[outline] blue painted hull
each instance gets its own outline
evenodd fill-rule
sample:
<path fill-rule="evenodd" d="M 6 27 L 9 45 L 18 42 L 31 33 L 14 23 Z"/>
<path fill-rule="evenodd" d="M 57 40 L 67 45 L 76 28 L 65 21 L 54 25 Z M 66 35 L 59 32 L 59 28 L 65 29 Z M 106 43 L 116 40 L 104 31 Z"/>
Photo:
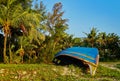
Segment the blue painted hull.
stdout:
<path fill-rule="evenodd" d="M 97 60 L 96 59 L 99 53 L 97 48 L 93 48 L 79 47 L 70 47 L 72 48 L 68 48 L 66 49 L 61 51 L 55 55 L 55 59 L 56 58 L 62 55 L 70 56 L 74 58 L 81 59 L 84 61 L 89 62 L 93 64 L 96 64 Z"/>

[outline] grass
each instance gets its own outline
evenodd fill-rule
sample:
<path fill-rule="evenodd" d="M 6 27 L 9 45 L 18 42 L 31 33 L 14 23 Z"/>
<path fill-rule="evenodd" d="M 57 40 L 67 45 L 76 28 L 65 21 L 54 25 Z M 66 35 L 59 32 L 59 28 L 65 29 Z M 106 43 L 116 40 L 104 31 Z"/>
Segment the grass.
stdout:
<path fill-rule="evenodd" d="M 73 66 L 74 65 L 64 66 L 58 66 L 51 64 L 47 65 L 49 64 L 0 64 L 0 81 L 120 81 L 120 72 L 115 70 L 110 69 L 102 66 L 99 66 L 97 69 L 96 75 L 95 76 L 91 76 L 89 73 L 85 73 L 81 68 Z"/>
<path fill-rule="evenodd" d="M 119 70 L 120 68 L 120 64 L 117 64 L 116 66 Z"/>

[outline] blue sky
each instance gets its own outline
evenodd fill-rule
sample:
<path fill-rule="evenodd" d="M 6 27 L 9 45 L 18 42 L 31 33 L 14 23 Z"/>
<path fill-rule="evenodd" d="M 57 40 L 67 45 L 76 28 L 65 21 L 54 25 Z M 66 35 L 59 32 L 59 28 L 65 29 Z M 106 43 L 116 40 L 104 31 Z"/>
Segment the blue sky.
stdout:
<path fill-rule="evenodd" d="M 61 10 L 65 11 L 64 16 L 62 17 L 69 19 L 68 23 L 69 27 L 69 30 L 68 28 L 67 33 L 72 34 L 76 37 L 83 37 L 86 35 L 83 32 L 89 33 L 92 27 L 98 28 L 97 29 L 101 32 L 106 32 L 107 34 L 110 33 L 115 33 L 120 36 L 120 0 L 38 0 L 39 3 L 39 1 L 43 1 L 43 2 L 46 7 L 48 11 L 52 11 L 52 8 L 55 3 L 60 2 L 63 4 L 63 9 Z"/>

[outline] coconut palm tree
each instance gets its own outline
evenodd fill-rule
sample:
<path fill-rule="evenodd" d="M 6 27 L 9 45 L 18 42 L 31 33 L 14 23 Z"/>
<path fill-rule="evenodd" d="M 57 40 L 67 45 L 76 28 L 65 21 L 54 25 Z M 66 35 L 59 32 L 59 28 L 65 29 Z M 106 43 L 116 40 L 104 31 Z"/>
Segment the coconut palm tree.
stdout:
<path fill-rule="evenodd" d="M 85 39 L 86 43 L 87 41 L 88 46 L 94 47 L 96 43 L 98 30 L 97 29 L 93 27 L 90 32 L 91 33 L 86 33 L 84 34 L 88 37 L 86 38 Z"/>
<path fill-rule="evenodd" d="M 13 0 L 8 0 L 6 4 L 7 5 L 1 4 L 0 7 L 0 23 L 2 26 L 3 31 L 4 35 L 4 48 L 3 52 L 4 62 L 5 64 L 7 62 L 6 55 L 6 49 L 7 39 L 9 35 L 10 37 L 10 26 L 13 26 L 11 25 L 16 24 L 15 21 L 16 19 L 17 21 L 17 17 L 18 18 L 21 16 L 19 13 L 19 17 L 18 16 L 18 12 L 22 12 L 20 11 L 22 7 L 19 5 L 15 6 L 15 4 L 13 7 L 12 3 L 16 2 Z"/>
<path fill-rule="evenodd" d="M 40 18 L 40 14 L 32 13 L 30 12 L 33 12 L 29 9 L 24 10 L 26 9 L 22 9 L 24 8 L 20 5 L 22 4 L 17 4 L 17 5 L 14 3 L 18 0 L 8 0 L 6 4 L 5 5 L 3 4 L 0 5 L 0 24 L 2 27 L 4 35 L 4 49 L 3 51 L 4 63 L 7 63 L 6 48 L 7 42 L 7 38 L 11 36 L 11 29 L 12 27 L 17 28 L 19 27 L 24 34 L 27 35 L 27 28 L 28 30 L 31 26 L 34 27 L 32 26 L 37 27 L 39 24 L 40 20 L 39 16 Z"/>
<path fill-rule="evenodd" d="M 97 42 L 96 40 L 97 44 L 98 49 L 99 47 L 100 55 L 103 56 L 105 55 L 105 53 L 107 42 L 107 36 L 105 32 L 100 32 L 97 37 Z"/>
<path fill-rule="evenodd" d="M 109 56 L 118 56 L 116 55 L 120 53 L 117 53 L 119 49 L 119 46 L 117 42 L 119 42 L 119 36 L 117 34 L 113 33 L 109 33 L 107 36 L 107 49 L 109 50 L 108 53 L 109 51 Z"/>

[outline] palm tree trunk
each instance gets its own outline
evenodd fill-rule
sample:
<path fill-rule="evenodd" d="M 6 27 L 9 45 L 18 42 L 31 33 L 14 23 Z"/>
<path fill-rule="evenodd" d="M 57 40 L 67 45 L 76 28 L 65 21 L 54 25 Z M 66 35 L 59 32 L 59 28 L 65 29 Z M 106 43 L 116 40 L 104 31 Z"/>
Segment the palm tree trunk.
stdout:
<path fill-rule="evenodd" d="M 10 63 L 12 63 L 12 53 L 11 48 L 9 43 L 9 51 Z"/>
<path fill-rule="evenodd" d="M 4 63 L 7 63 L 7 61 L 6 51 L 7 47 L 6 49 L 7 45 L 6 47 L 7 43 L 7 39 L 9 32 L 10 34 L 9 26 L 9 22 L 6 21 L 4 28 L 4 46 L 3 53 Z"/>
<path fill-rule="evenodd" d="M 3 53 L 3 57 L 4 59 L 3 58 L 4 63 L 7 63 L 6 54 L 6 50 L 7 38 L 7 34 L 5 34 L 4 41 L 4 46 Z"/>

